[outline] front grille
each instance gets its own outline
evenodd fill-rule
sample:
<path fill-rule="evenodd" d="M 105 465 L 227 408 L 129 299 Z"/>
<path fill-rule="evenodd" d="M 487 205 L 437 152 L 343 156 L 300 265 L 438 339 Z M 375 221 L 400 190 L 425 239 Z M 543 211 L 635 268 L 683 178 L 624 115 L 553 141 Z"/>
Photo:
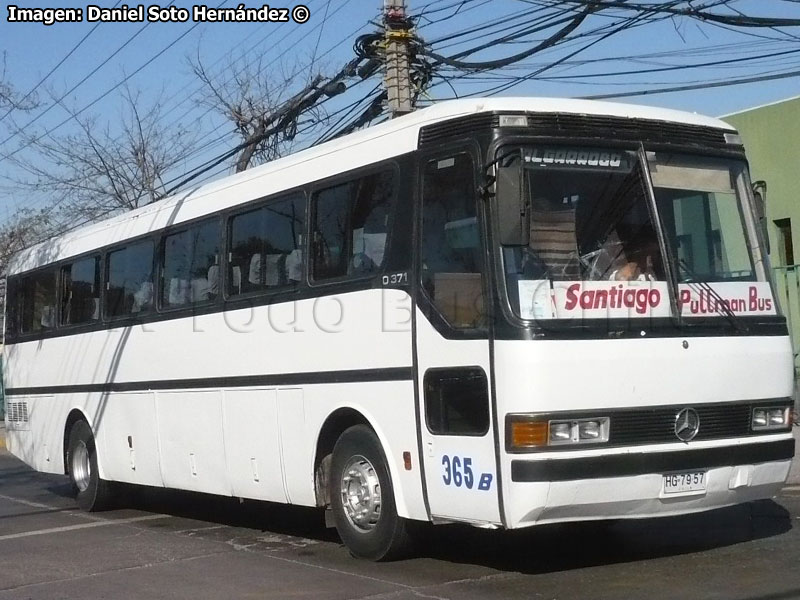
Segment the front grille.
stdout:
<path fill-rule="evenodd" d="M 639 409 L 616 413 L 612 412 L 609 436 L 609 444 L 618 445 L 634 445 L 678 442 L 675 432 L 676 415 L 682 407 L 658 407 L 650 409 Z M 700 421 L 700 426 L 695 441 L 741 437 L 753 435 L 750 429 L 751 413 L 754 405 L 750 403 L 742 404 L 724 404 L 691 406 L 697 411 Z"/>
<path fill-rule="evenodd" d="M 601 450 L 605 448 L 682 443 L 674 431 L 678 413 L 685 408 L 692 408 L 697 412 L 699 419 L 699 431 L 690 442 L 752 437 L 768 434 L 785 433 L 790 429 L 751 431 L 752 410 L 756 407 L 792 407 L 792 400 L 788 398 L 739 402 L 692 404 L 583 411 L 573 411 L 542 414 L 532 416 L 533 420 L 554 420 L 589 419 L 603 417 L 610 417 L 609 442 L 588 445 L 570 444 L 509 450 L 514 453 L 575 451 L 580 450 Z"/>

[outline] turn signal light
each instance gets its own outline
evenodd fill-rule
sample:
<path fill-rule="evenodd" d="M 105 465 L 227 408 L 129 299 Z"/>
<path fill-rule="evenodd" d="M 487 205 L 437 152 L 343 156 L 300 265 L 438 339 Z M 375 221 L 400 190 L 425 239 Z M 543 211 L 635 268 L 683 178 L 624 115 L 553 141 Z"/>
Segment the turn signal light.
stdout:
<path fill-rule="evenodd" d="M 510 425 L 511 429 L 511 446 L 515 448 L 528 448 L 542 446 L 546 446 L 548 441 L 548 423 L 540 421 L 512 421 Z"/>

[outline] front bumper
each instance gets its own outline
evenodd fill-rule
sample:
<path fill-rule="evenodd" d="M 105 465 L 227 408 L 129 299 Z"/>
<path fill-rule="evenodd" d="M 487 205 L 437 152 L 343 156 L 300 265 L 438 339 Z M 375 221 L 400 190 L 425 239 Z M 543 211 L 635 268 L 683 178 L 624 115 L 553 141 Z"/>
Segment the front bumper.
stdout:
<path fill-rule="evenodd" d="M 510 477 L 505 502 L 508 528 L 518 528 L 541 523 L 618 518 L 642 518 L 690 513 L 771 497 L 778 493 L 788 475 L 796 443 L 790 439 L 688 449 L 679 447 L 672 450 L 623 452 L 593 456 L 523 459 L 518 455 L 511 460 Z M 706 472 L 706 489 L 704 493 L 665 497 L 662 492 L 663 474 L 674 472 L 702 470 Z"/>

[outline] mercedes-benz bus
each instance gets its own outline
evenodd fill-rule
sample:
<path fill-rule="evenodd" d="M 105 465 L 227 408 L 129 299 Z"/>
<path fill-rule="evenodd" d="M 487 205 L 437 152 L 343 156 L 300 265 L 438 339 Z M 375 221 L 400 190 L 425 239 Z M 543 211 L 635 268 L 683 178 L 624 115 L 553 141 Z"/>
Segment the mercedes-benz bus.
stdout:
<path fill-rule="evenodd" d="M 788 332 L 770 280 L 762 206 L 753 194 L 741 139 L 732 127 L 716 119 L 671 110 L 577 100 L 506 98 L 447 101 L 172 197 L 25 249 L 9 265 L 4 355 L 8 450 L 41 472 L 69 474 L 81 508 L 94 511 L 109 505 L 118 482 L 325 508 L 352 554 L 372 559 L 396 558 L 408 548 L 412 521 L 514 529 L 555 522 L 677 515 L 773 497 L 786 479 L 795 448 L 791 433 L 792 354 Z"/>

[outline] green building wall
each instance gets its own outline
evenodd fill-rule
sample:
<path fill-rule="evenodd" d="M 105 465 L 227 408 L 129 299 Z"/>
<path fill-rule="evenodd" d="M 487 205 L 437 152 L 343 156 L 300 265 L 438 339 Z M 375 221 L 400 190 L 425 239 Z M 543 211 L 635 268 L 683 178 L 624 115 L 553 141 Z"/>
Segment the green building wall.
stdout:
<path fill-rule="evenodd" d="M 770 257 L 781 307 L 788 319 L 795 353 L 795 368 L 800 366 L 800 265 L 794 264 L 800 262 L 800 203 L 797 190 L 800 179 L 800 96 L 773 104 L 755 108 L 721 118 L 737 128 L 742 136 L 749 159 L 751 176 L 754 181 L 764 180 L 767 184 L 767 216 L 770 245 Z M 786 256 L 784 236 L 790 238 L 795 259 Z M 779 228 L 775 221 L 781 221 L 791 229 Z"/>

